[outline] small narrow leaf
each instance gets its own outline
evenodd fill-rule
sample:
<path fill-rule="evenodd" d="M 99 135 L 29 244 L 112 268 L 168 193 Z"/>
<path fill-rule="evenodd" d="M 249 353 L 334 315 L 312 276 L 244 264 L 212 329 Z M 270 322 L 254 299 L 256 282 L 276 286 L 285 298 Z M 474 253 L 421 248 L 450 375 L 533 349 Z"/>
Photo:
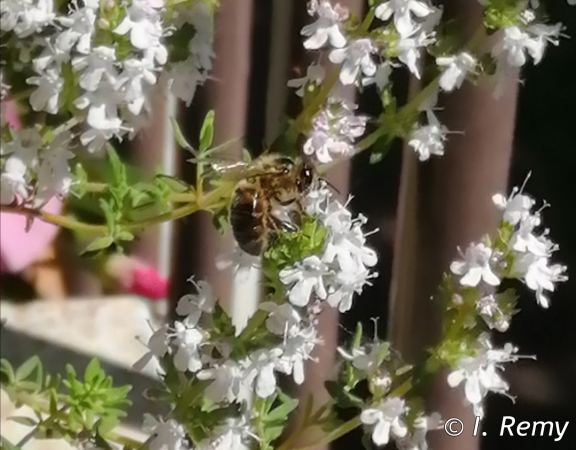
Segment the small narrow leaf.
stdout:
<path fill-rule="evenodd" d="M 104 377 L 100 364 L 97 358 L 93 358 L 87 366 L 84 373 L 84 382 L 91 384 L 95 381 L 99 379 Z"/>
<path fill-rule="evenodd" d="M 211 109 L 206 115 L 201 128 L 200 135 L 200 152 L 204 152 L 205 150 L 209 149 L 212 144 L 213 140 L 214 132 L 214 126 L 215 112 Z"/>
<path fill-rule="evenodd" d="M 35 355 L 26 361 L 16 370 L 15 377 L 15 381 L 17 382 L 25 380 L 36 370 L 37 370 L 41 363 L 38 356 Z"/>
<path fill-rule="evenodd" d="M 13 416 L 8 418 L 8 420 L 18 423 L 25 426 L 32 427 L 36 426 L 37 425 L 37 421 L 29 417 L 21 416 Z"/>
<path fill-rule="evenodd" d="M 94 241 L 87 246 L 83 253 L 92 252 L 94 252 L 105 249 L 111 246 L 114 242 L 113 238 L 109 236 L 104 236 L 94 240 Z"/>
<path fill-rule="evenodd" d="M 175 117 L 170 117 L 170 121 L 172 126 L 174 137 L 179 146 L 184 149 L 190 151 L 194 153 L 194 149 L 185 139 L 183 134 L 177 121 Z"/>

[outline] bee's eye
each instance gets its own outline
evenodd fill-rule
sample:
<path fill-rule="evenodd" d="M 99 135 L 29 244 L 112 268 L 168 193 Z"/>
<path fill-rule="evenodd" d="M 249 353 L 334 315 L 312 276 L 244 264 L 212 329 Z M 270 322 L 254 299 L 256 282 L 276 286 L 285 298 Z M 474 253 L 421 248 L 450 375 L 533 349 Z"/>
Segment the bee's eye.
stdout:
<path fill-rule="evenodd" d="M 294 166 L 294 162 L 289 158 L 284 157 L 280 159 L 280 164 L 282 168 L 282 173 L 287 174 L 285 173 L 289 173 L 292 170 Z"/>

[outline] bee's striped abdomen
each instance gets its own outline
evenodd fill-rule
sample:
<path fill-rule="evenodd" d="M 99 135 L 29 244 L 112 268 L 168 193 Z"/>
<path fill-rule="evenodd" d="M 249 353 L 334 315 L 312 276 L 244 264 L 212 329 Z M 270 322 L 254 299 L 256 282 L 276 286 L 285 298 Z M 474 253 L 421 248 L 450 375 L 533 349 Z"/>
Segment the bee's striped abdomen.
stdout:
<path fill-rule="evenodd" d="M 263 249 L 266 237 L 266 231 L 264 226 L 265 204 L 264 198 L 253 188 L 240 186 L 235 190 L 230 208 L 230 222 L 234 237 L 241 249 L 250 254 L 256 256 L 260 255 Z"/>

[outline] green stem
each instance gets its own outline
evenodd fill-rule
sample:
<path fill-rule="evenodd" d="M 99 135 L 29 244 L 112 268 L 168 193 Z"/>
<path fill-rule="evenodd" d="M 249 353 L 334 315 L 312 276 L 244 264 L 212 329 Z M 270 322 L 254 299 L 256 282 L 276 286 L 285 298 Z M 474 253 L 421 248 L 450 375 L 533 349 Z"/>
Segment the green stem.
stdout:
<path fill-rule="evenodd" d="M 344 423 L 334 430 L 328 433 L 317 440 L 314 443 L 305 445 L 304 447 L 291 447 L 282 450 L 312 450 L 320 446 L 328 444 L 343 436 L 347 434 L 356 428 L 361 425 L 360 417 L 358 416 Z"/>

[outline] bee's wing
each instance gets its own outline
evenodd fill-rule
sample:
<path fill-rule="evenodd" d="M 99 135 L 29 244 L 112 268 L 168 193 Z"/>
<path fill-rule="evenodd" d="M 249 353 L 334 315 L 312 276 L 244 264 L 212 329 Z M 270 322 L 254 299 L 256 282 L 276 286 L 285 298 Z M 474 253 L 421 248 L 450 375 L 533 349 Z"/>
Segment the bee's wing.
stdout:
<path fill-rule="evenodd" d="M 211 166 L 213 171 L 217 174 L 223 179 L 227 181 L 239 181 L 246 178 L 252 176 L 254 171 L 251 167 L 250 163 L 242 161 L 239 161 L 231 163 L 212 163 Z"/>

